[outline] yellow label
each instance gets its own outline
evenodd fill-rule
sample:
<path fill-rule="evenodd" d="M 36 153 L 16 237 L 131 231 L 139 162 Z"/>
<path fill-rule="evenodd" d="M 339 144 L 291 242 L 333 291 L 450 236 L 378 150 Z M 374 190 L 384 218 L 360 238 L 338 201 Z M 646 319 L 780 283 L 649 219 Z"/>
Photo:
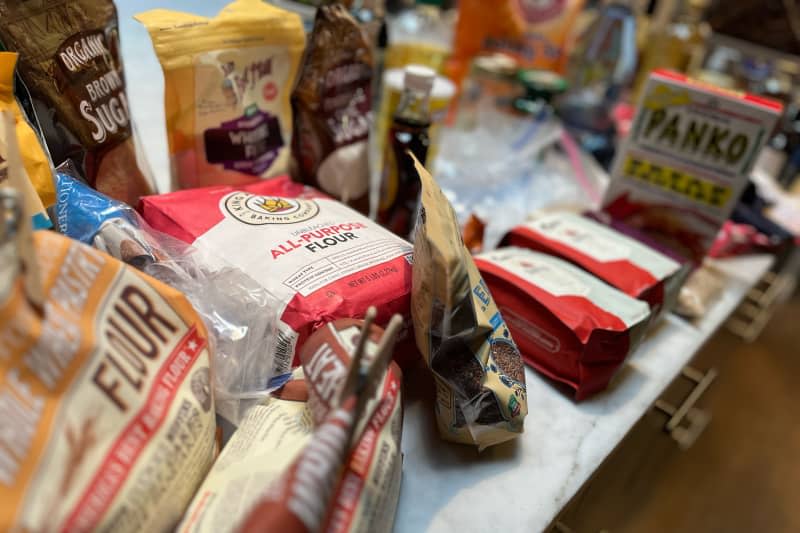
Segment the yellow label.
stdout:
<path fill-rule="evenodd" d="M 673 89 L 665 85 L 658 85 L 654 90 L 648 93 L 644 102 L 644 107 L 651 110 L 657 110 L 670 107 L 688 105 L 691 101 L 688 91 L 681 89 Z"/>
<path fill-rule="evenodd" d="M 624 166 L 624 174 L 627 178 L 644 182 L 668 192 L 686 197 L 695 202 L 718 208 L 725 206 L 732 196 L 732 188 L 688 174 L 667 166 L 655 164 L 649 161 L 628 156 Z"/>
<path fill-rule="evenodd" d="M 52 232 L 35 233 L 35 243 L 39 259 L 50 258 L 49 265 L 42 265 L 46 301 L 43 312 L 33 310 L 25 299 L 18 279 L 0 303 L 0 502 L 0 530 L 39 531 L 164 531 L 174 527 L 211 465 L 214 455 L 214 407 L 210 389 L 209 353 L 204 325 L 181 294 L 93 249 Z"/>
<path fill-rule="evenodd" d="M 19 185 L 25 198 L 27 214 L 33 217 L 35 228 L 51 227 L 44 208 L 55 203 L 55 191 L 53 177 L 49 160 L 43 149 L 37 134 L 26 120 L 17 102 L 13 91 L 15 68 L 19 54 L 9 52 L 0 52 L 0 111 L 10 111 L 14 117 L 15 131 L 25 176 L 24 184 Z M 4 166 L 9 157 L 8 153 L 9 140 L 5 138 L 11 132 L 4 132 L 0 124 L 0 182 L 4 181 Z M 27 191 L 35 188 L 35 194 Z"/>

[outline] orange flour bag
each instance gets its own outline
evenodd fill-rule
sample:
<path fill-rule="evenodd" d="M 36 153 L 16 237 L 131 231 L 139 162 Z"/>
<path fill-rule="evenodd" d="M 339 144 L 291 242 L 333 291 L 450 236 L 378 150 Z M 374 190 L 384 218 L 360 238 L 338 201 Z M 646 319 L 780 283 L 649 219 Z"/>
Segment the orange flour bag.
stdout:
<path fill-rule="evenodd" d="M 16 243 L 0 230 L 0 502 L 0 531 L 166 531 L 176 525 L 215 457 L 215 418 L 209 378 L 209 348 L 204 325 L 181 293 L 94 249 L 54 233 L 40 231 L 32 236 L 45 304 L 38 310 L 25 286 Z M 8 205 L 8 193 L 0 190 L 0 210 Z"/>

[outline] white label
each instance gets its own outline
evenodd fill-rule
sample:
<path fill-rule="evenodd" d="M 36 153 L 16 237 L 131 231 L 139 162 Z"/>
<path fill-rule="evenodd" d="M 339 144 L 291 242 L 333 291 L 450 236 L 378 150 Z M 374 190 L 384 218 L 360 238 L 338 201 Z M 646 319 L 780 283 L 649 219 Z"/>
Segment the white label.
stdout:
<path fill-rule="evenodd" d="M 265 403 L 251 408 L 225 447 L 189 506 L 177 531 L 198 533 L 232 531 L 267 488 L 279 478 L 309 441 L 313 431 L 311 419 L 305 402 L 288 401 L 270 398 Z"/>
<path fill-rule="evenodd" d="M 539 254 L 532 255 L 519 253 L 505 249 L 501 252 L 493 253 L 480 257 L 498 263 L 506 270 L 522 278 L 554 296 L 585 296 L 589 294 L 591 288 L 577 276 L 567 270 L 559 267 L 560 265 L 540 260 Z"/>
<path fill-rule="evenodd" d="M 236 191 L 222 198 L 219 205 L 225 218 L 194 242 L 197 246 L 206 246 L 234 262 L 244 271 L 287 304 L 296 294 L 307 296 L 327 285 L 355 273 L 409 254 L 413 251 L 411 245 L 346 206 L 330 199 L 288 199 L 259 196 Z"/>
<path fill-rule="evenodd" d="M 481 260 L 493 263 L 533 285 L 555 296 L 581 296 L 598 307 L 618 317 L 629 328 L 645 319 L 649 314 L 649 307 L 647 303 L 635 299 L 619 291 L 580 269 L 564 261 L 551 256 L 516 247 L 507 247 L 478 256 Z"/>
<path fill-rule="evenodd" d="M 548 238 L 556 241 L 578 250 L 582 253 L 600 262 L 608 262 L 628 259 L 630 255 L 630 249 L 621 238 L 615 238 L 605 235 L 579 220 L 581 217 L 564 213 L 555 213 L 541 218 L 527 224 L 527 226 Z"/>
<path fill-rule="evenodd" d="M 525 225 L 550 239 L 577 250 L 584 255 L 600 262 L 607 262 L 625 260 L 649 273 L 659 281 L 675 273 L 681 267 L 677 262 L 655 250 L 623 234 L 574 213 L 562 212 L 548 214 Z"/>
<path fill-rule="evenodd" d="M 292 67 L 290 54 L 285 46 L 239 46 L 200 54 L 195 57 L 195 152 L 200 162 L 218 165 L 225 169 L 262 177 L 271 177 L 285 172 L 288 167 L 291 132 L 291 118 L 287 111 L 287 89 L 291 87 L 288 80 Z"/>

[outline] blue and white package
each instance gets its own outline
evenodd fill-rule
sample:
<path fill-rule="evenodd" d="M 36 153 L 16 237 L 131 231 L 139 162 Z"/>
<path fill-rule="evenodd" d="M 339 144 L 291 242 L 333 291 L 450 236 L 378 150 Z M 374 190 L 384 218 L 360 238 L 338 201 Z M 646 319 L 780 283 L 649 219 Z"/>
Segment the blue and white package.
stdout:
<path fill-rule="evenodd" d="M 56 226 L 59 232 L 69 237 L 91 245 L 95 236 L 104 222 L 114 219 L 122 219 L 138 227 L 137 216 L 133 208 L 122 202 L 110 198 L 64 172 L 58 171 L 56 175 Z"/>
<path fill-rule="evenodd" d="M 277 332 L 277 299 L 242 271 L 222 260 L 154 229 L 129 205 L 106 196 L 66 173 L 59 171 L 56 178 L 56 226 L 59 232 L 99 249 L 184 293 L 209 329 L 214 347 L 212 360 L 216 412 L 236 426 L 246 410 L 290 378 L 291 357 L 284 361 L 269 357 L 279 339 Z"/>

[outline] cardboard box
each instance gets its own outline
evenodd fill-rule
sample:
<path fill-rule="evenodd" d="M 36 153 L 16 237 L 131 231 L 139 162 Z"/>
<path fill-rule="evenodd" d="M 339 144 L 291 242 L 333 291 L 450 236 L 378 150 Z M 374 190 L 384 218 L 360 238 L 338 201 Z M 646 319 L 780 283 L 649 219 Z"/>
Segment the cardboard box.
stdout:
<path fill-rule="evenodd" d="M 783 109 L 782 104 L 773 100 L 722 89 L 667 70 L 656 70 L 651 73 L 638 108 L 630 134 L 614 161 L 611 181 L 603 202 L 604 208 L 611 216 L 645 232 L 696 263 L 700 262 L 711 246 L 722 224 L 729 216 L 747 182 L 749 174 L 761 149 L 768 139 Z"/>

